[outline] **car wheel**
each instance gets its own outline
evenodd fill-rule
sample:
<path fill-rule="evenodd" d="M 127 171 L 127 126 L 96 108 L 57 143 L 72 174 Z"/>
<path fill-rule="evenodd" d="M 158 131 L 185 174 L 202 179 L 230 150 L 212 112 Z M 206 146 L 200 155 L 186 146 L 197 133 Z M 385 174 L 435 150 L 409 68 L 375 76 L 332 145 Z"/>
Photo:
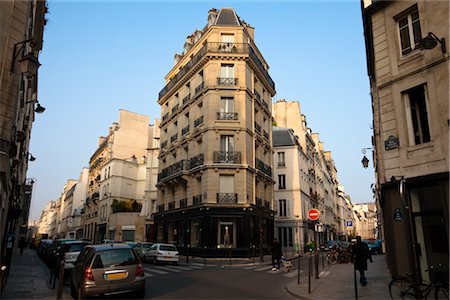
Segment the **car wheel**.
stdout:
<path fill-rule="evenodd" d="M 153 257 L 152 262 L 155 266 L 158 262 L 156 257 Z"/>

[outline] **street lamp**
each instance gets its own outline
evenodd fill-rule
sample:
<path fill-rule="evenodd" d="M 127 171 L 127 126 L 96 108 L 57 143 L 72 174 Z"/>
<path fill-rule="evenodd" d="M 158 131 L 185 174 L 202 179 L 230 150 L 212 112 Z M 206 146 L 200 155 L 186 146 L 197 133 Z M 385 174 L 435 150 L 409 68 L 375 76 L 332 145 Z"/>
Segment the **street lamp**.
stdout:
<path fill-rule="evenodd" d="M 28 78 L 31 78 L 37 75 L 37 70 L 41 64 L 39 63 L 38 59 L 34 56 L 33 52 L 30 52 L 18 60 L 21 74 L 22 74 Z M 13 53 L 13 57 L 11 67 L 11 72 L 15 71 L 14 70 L 14 66 L 17 58 L 19 54 L 23 49 L 27 43 L 30 43 L 31 47 L 33 47 L 34 39 L 29 39 L 24 41 L 14 44 Z M 16 49 L 20 44 L 20 48 L 16 51 Z"/>
<path fill-rule="evenodd" d="M 422 48 L 427 50 L 432 49 L 436 47 L 438 42 L 442 45 L 441 46 L 442 53 L 446 53 L 446 48 L 445 39 L 443 38 L 439 39 L 434 33 L 431 32 L 430 31 L 426 37 L 422 39 L 420 43 Z"/>
<path fill-rule="evenodd" d="M 28 153 L 28 157 L 29 161 L 31 161 L 32 162 L 36 160 L 36 158 L 30 153 Z"/>
<path fill-rule="evenodd" d="M 25 104 L 32 103 L 37 103 L 37 105 L 35 109 L 34 110 L 36 113 L 41 114 L 45 111 L 46 108 L 40 105 L 38 101 L 39 100 L 31 100 L 26 102 L 25 103 Z"/>
<path fill-rule="evenodd" d="M 373 148 L 371 147 L 367 148 L 364 148 L 360 151 L 363 153 L 363 157 L 361 161 L 361 162 L 363 166 L 363 167 L 367 169 L 368 168 L 369 160 L 365 155 L 365 154 L 367 150 L 372 150 L 373 152 Z"/>

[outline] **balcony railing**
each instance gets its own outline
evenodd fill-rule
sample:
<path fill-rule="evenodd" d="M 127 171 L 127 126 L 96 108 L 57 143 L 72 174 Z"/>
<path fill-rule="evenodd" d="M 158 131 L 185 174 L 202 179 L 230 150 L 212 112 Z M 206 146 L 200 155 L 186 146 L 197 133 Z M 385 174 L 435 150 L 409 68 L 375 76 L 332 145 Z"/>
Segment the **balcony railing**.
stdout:
<path fill-rule="evenodd" d="M 185 66 L 180 69 L 180 70 L 159 93 L 159 99 L 166 95 L 181 79 L 184 76 L 191 70 L 193 66 L 203 58 L 207 52 L 231 53 L 235 53 L 248 54 L 255 63 L 255 64 L 259 70 L 263 75 L 274 90 L 275 90 L 275 84 L 262 64 L 262 63 L 250 45 L 246 43 L 242 44 L 234 43 L 206 43 L 190 60 Z"/>
<path fill-rule="evenodd" d="M 231 163 L 240 164 L 241 162 L 241 152 L 221 151 L 214 151 L 213 154 L 213 159 L 214 163 Z"/>
<path fill-rule="evenodd" d="M 182 129 L 182 136 L 185 136 L 188 132 L 189 134 L 189 125 L 183 128 Z"/>
<path fill-rule="evenodd" d="M 190 101 L 190 94 L 188 94 L 188 95 L 184 97 L 182 102 L 183 104 L 183 105 Z"/>
<path fill-rule="evenodd" d="M 265 138 L 269 140 L 269 133 L 265 130 L 263 130 L 263 134 Z"/>
<path fill-rule="evenodd" d="M 182 198 L 184 199 L 180 199 L 180 208 L 184 208 L 187 207 L 187 198 Z"/>
<path fill-rule="evenodd" d="M 166 141 L 165 141 L 161 143 L 161 149 L 165 148 L 166 147 L 168 142 Z"/>
<path fill-rule="evenodd" d="M 259 133 L 261 133 L 261 126 L 257 123 L 255 121 L 255 131 Z"/>
<path fill-rule="evenodd" d="M 197 94 L 203 90 L 204 86 L 204 82 L 202 82 L 202 83 L 198 85 L 195 89 L 195 94 Z"/>
<path fill-rule="evenodd" d="M 238 113 L 236 112 L 217 112 L 217 120 L 237 120 Z"/>
<path fill-rule="evenodd" d="M 174 210 L 175 208 L 175 201 L 172 201 L 168 203 L 168 210 Z"/>
<path fill-rule="evenodd" d="M 193 196 L 193 204 L 194 206 L 199 205 L 203 204 L 202 203 L 202 195 L 201 194 Z"/>
<path fill-rule="evenodd" d="M 169 113 L 165 113 L 167 114 L 163 115 L 162 120 L 162 122 L 166 121 L 168 119 L 169 115 Z"/>
<path fill-rule="evenodd" d="M 272 171 L 271 167 L 267 165 L 259 159 L 255 158 L 255 163 L 256 169 L 260 170 L 262 172 L 267 175 L 271 177 L 272 175 Z"/>
<path fill-rule="evenodd" d="M 190 159 L 190 169 L 192 169 L 196 167 L 204 164 L 204 154 L 198 154 Z"/>
<path fill-rule="evenodd" d="M 163 169 L 158 175 L 158 181 L 160 181 L 168 177 L 184 171 L 188 171 L 190 167 L 190 164 L 188 160 L 181 160 L 171 165 L 170 166 Z"/>
<path fill-rule="evenodd" d="M 260 93 L 255 90 L 254 93 L 257 100 L 257 101 L 261 101 L 261 95 L 259 94 Z"/>
<path fill-rule="evenodd" d="M 263 204 L 263 199 L 262 198 L 256 197 L 256 205 L 258 206 L 262 206 Z"/>
<path fill-rule="evenodd" d="M 180 104 L 176 104 L 172 109 L 172 114 L 176 113 L 178 111 L 179 105 Z"/>
<path fill-rule="evenodd" d="M 237 202 L 237 194 L 235 193 L 217 193 L 217 203 L 226 204 L 236 204 Z"/>
<path fill-rule="evenodd" d="M 158 204 L 158 212 L 164 212 L 164 204 L 160 204 L 159 206 Z"/>
<path fill-rule="evenodd" d="M 270 209 L 271 208 L 270 201 L 265 200 L 264 203 L 264 207 Z"/>
<path fill-rule="evenodd" d="M 175 134 L 172 136 L 171 137 L 170 139 L 172 143 L 176 141 L 178 138 L 178 134 Z"/>
<path fill-rule="evenodd" d="M 238 83 L 238 78 L 220 77 L 216 79 L 218 80 L 217 81 L 218 85 L 233 86 L 237 85 Z"/>
<path fill-rule="evenodd" d="M 194 121 L 194 128 L 199 126 L 199 125 L 203 124 L 204 117 L 202 116 L 200 117 Z"/>

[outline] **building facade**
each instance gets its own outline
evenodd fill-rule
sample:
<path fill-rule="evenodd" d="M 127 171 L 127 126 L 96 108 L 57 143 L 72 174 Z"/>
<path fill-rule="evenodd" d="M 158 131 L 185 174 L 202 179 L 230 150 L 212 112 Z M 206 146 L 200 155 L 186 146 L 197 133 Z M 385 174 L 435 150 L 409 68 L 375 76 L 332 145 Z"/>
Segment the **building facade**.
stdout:
<path fill-rule="evenodd" d="M 208 23 L 202 30 L 196 30 L 186 40 L 183 53 L 175 56 L 175 65 L 166 77 L 166 85 L 159 94 L 158 102 L 161 106 L 161 140 L 157 203 L 158 211 L 154 215 L 156 230 L 156 240 L 174 243 L 183 251 L 192 251 L 201 254 L 228 255 L 230 249 L 233 254 L 250 254 L 255 245 L 259 254 L 267 250 L 273 236 L 274 213 L 272 203 L 273 194 L 271 133 L 272 129 L 271 108 L 271 99 L 275 94 L 275 85 L 268 73 L 268 66 L 254 41 L 254 29 L 238 17 L 233 9 L 209 10 Z"/>
<path fill-rule="evenodd" d="M 377 183 L 377 194 L 383 217 L 384 236 L 389 268 L 393 275 L 404 275 L 409 272 L 417 271 L 421 278 L 429 281 L 428 266 L 438 264 L 449 265 L 448 233 L 449 175 L 449 52 L 444 40 L 449 41 L 449 1 L 368 1 L 361 2 L 364 27 L 368 71 L 372 97 L 374 158 Z M 448 283 L 448 270 L 445 275 Z"/>

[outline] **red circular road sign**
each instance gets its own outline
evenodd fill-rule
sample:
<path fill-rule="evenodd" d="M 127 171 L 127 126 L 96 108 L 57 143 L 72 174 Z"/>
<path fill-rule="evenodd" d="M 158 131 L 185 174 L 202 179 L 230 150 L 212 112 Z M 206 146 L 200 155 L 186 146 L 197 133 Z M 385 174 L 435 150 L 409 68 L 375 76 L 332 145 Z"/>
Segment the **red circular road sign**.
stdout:
<path fill-rule="evenodd" d="M 320 215 L 320 211 L 314 208 L 308 211 L 308 216 L 310 220 L 315 221 L 319 219 Z"/>

